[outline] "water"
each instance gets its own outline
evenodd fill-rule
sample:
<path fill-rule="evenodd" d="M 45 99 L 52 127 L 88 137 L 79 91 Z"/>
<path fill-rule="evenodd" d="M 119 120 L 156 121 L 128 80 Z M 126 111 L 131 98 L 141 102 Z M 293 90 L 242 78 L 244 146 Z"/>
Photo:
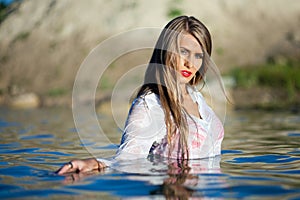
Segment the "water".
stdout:
<path fill-rule="evenodd" d="M 90 156 L 82 145 L 74 127 L 71 110 L 59 108 L 32 110 L 12 110 L 5 108 L 0 108 L 0 132 L 1 136 L 0 149 L 0 199 L 8 199 L 12 198 L 21 199 L 162 199 L 174 197 L 181 199 L 195 198 L 212 199 L 300 199 L 300 118 L 299 114 L 272 112 L 273 113 L 255 111 L 233 112 L 228 114 L 226 124 L 222 155 L 214 159 L 197 160 L 189 163 L 190 168 L 181 169 L 177 163 L 170 163 L 160 160 L 147 161 L 141 160 L 125 162 L 113 169 L 83 175 L 59 176 L 54 173 L 63 163 L 75 158 L 85 158 Z M 101 117 L 102 124 L 108 124 L 111 134 L 110 139 L 117 144 L 121 134 L 112 126 L 109 118 Z"/>

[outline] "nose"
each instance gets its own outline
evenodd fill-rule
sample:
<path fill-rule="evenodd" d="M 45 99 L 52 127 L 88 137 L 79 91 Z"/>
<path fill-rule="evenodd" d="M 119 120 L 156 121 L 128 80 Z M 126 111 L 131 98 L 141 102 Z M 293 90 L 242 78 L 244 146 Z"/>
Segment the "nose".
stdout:
<path fill-rule="evenodd" d="M 188 68 L 189 69 L 193 66 L 193 62 L 191 58 L 189 57 L 187 57 L 184 59 L 185 63 L 184 61 L 184 66 Z"/>

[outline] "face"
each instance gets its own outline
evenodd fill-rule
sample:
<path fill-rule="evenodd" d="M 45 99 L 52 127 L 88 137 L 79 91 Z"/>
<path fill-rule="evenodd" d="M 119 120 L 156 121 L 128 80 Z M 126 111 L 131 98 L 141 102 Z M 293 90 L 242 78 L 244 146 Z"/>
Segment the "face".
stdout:
<path fill-rule="evenodd" d="M 203 60 L 203 52 L 201 47 L 195 37 L 190 34 L 183 34 L 180 38 L 179 45 L 179 49 L 178 64 L 177 68 L 180 78 L 180 83 L 186 84 L 187 83 L 194 77 L 196 73 L 200 68 L 202 64 Z"/>

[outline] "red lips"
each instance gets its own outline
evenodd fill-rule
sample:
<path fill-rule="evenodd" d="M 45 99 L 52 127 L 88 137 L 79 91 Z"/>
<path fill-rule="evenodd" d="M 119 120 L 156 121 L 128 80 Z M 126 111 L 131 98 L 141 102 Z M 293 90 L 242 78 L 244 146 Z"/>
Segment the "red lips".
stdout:
<path fill-rule="evenodd" d="M 186 78 L 191 76 L 192 74 L 192 72 L 185 70 L 181 70 L 181 73 L 183 77 L 187 77 Z"/>

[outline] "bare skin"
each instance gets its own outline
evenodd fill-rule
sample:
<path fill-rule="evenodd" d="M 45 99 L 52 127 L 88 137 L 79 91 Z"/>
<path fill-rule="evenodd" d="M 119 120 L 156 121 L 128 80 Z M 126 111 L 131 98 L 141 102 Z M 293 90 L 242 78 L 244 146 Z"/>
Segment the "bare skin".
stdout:
<path fill-rule="evenodd" d="M 197 40 L 190 34 L 183 34 L 179 42 L 180 54 L 178 58 L 179 64 L 178 69 L 178 73 L 180 77 L 180 83 L 182 91 L 183 97 L 183 106 L 189 114 L 197 117 L 201 119 L 201 116 L 198 110 L 198 105 L 193 101 L 191 97 L 188 93 L 186 89 L 186 84 L 187 84 L 192 80 L 196 73 L 200 68 L 202 64 L 203 52 L 201 47 Z M 182 75 L 181 71 L 186 71 L 190 72 L 190 75 L 186 77 Z"/>
<path fill-rule="evenodd" d="M 68 163 L 67 163 L 60 168 L 56 173 L 60 175 L 61 175 L 69 173 L 83 173 L 90 172 L 94 170 L 96 170 L 100 171 L 106 167 L 107 166 L 103 163 L 98 161 L 94 158 L 90 158 L 86 159 L 83 159 L 73 160 Z"/>
<path fill-rule="evenodd" d="M 201 119 L 202 119 L 202 118 L 198 110 L 199 110 L 198 108 L 198 104 L 194 102 L 193 101 L 190 95 L 188 94 L 184 94 L 183 97 L 183 106 L 189 114 Z"/>

